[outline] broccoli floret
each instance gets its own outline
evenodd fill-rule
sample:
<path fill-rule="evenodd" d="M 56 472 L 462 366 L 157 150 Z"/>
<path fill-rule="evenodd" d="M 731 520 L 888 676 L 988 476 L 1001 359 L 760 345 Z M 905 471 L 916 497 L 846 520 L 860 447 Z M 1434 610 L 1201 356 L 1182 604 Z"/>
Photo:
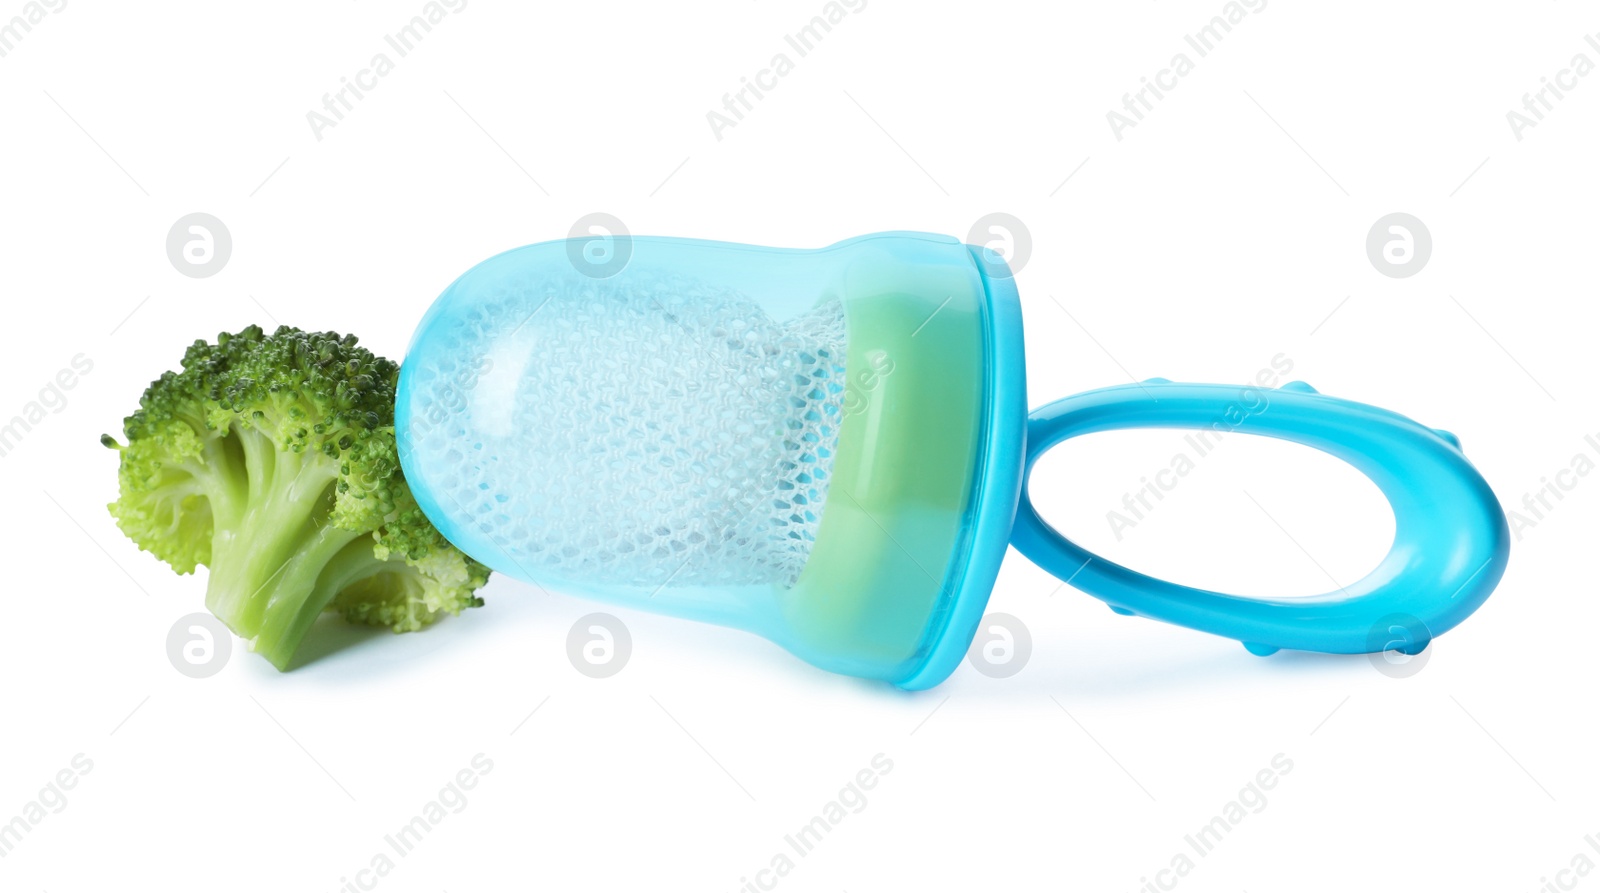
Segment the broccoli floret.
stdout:
<path fill-rule="evenodd" d="M 393 424 L 398 365 L 358 346 L 356 337 L 280 327 L 269 336 L 255 325 L 235 334 L 220 334 L 215 344 L 197 341 L 186 350 L 181 371 L 165 373 L 142 394 L 140 409 L 124 421 L 125 445 L 106 435 L 101 442 L 120 451 L 119 499 L 107 506 L 126 536 L 183 575 L 204 564 L 209 570 L 206 607 L 280 670 L 286 669 L 303 637 L 323 610 L 337 611 L 350 621 L 404 632 L 420 629 L 443 615 L 484 603 L 473 593 L 487 582 L 488 569 L 451 546 L 420 511 L 402 475 Z"/>

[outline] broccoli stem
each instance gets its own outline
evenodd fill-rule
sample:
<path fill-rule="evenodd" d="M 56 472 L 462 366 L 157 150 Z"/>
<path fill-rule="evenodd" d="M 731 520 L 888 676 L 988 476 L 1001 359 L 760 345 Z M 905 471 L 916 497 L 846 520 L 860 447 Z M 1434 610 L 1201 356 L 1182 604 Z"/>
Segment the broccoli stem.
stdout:
<path fill-rule="evenodd" d="M 371 533 L 340 529 L 329 522 L 339 472 L 338 461 L 323 455 L 281 450 L 256 431 L 233 429 L 226 436 L 239 438 L 248 469 L 249 489 L 260 496 L 246 501 L 242 509 L 227 512 L 234 517 L 218 517 L 213 538 L 206 601 L 208 609 L 280 669 L 285 669 L 301 639 L 338 590 L 319 583 L 330 563 L 348 547 L 357 552 L 364 549 L 372 562 Z"/>

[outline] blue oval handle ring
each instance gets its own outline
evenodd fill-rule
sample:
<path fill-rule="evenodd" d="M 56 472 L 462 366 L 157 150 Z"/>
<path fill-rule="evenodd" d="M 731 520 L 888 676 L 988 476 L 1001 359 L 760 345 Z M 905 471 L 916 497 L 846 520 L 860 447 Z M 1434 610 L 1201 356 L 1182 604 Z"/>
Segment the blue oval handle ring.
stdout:
<path fill-rule="evenodd" d="M 1088 391 L 1044 406 L 1029 415 L 1023 487 L 1011 543 L 1029 559 L 1124 614 L 1136 614 L 1240 640 L 1255 654 L 1269 654 L 1281 648 L 1327 653 L 1420 652 L 1432 638 L 1456 626 L 1486 600 L 1502 576 L 1509 558 L 1509 530 L 1498 500 L 1449 432 L 1430 429 L 1392 411 L 1320 394 L 1300 381 L 1275 389 L 1152 381 Z M 1272 437 L 1319 449 L 1349 463 L 1374 482 L 1387 499 L 1395 517 L 1394 543 L 1381 563 L 1361 580 L 1325 595 L 1289 598 L 1251 598 L 1193 588 L 1150 577 L 1099 557 L 1061 535 L 1040 517 L 1029 499 L 1026 480 L 1040 454 L 1069 438 L 1102 431 L 1136 428 L 1204 429 Z M 1398 645 L 1393 629 L 1403 628 Z"/>

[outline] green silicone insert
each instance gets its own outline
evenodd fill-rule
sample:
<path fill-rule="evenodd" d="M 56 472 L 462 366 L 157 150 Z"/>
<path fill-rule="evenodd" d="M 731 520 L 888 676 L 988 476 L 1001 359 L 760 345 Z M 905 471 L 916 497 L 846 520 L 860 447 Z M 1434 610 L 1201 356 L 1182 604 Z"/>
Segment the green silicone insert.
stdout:
<path fill-rule="evenodd" d="M 984 384 L 982 282 L 963 245 L 927 242 L 911 253 L 902 245 L 892 254 L 862 243 L 837 288 L 848 326 L 847 391 L 826 504 L 806 569 L 783 598 L 786 646 L 814 664 L 848 674 L 896 681 L 918 665 L 949 607 L 955 560 L 963 554 L 980 446 Z"/>

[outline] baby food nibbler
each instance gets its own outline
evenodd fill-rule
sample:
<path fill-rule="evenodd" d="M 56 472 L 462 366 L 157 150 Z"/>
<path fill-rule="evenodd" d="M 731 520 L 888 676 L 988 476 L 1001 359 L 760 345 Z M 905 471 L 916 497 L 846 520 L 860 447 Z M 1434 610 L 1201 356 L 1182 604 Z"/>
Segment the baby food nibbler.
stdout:
<path fill-rule="evenodd" d="M 820 668 L 918 689 L 935 686 L 957 668 L 977 628 L 1008 544 L 1116 609 L 1239 639 L 1258 654 L 1284 648 L 1352 654 L 1397 648 L 1384 623 L 1404 625 L 1410 652 L 1459 623 L 1489 596 L 1508 562 L 1508 531 L 1498 503 L 1453 436 L 1381 409 L 1322 395 L 1300 382 L 1257 394 L 1252 412 L 1238 414 L 1242 386 L 1149 381 L 1094 390 L 1026 411 L 1021 311 L 1014 279 L 997 254 L 938 235 L 894 232 L 863 236 L 811 251 L 684 239 L 617 236 L 547 242 L 507 251 L 470 269 L 442 294 L 420 325 L 401 370 L 396 423 L 404 472 L 423 510 L 449 541 L 495 570 L 551 589 L 755 631 Z M 1330 452 L 1364 472 L 1384 492 L 1396 517 L 1395 543 L 1378 567 L 1354 585 L 1313 598 L 1248 599 L 1166 583 L 1094 556 L 1054 531 L 1033 509 L 1026 492 L 1027 471 L 1042 452 L 1071 436 L 1126 427 L 1213 428 L 1281 438 Z"/>

